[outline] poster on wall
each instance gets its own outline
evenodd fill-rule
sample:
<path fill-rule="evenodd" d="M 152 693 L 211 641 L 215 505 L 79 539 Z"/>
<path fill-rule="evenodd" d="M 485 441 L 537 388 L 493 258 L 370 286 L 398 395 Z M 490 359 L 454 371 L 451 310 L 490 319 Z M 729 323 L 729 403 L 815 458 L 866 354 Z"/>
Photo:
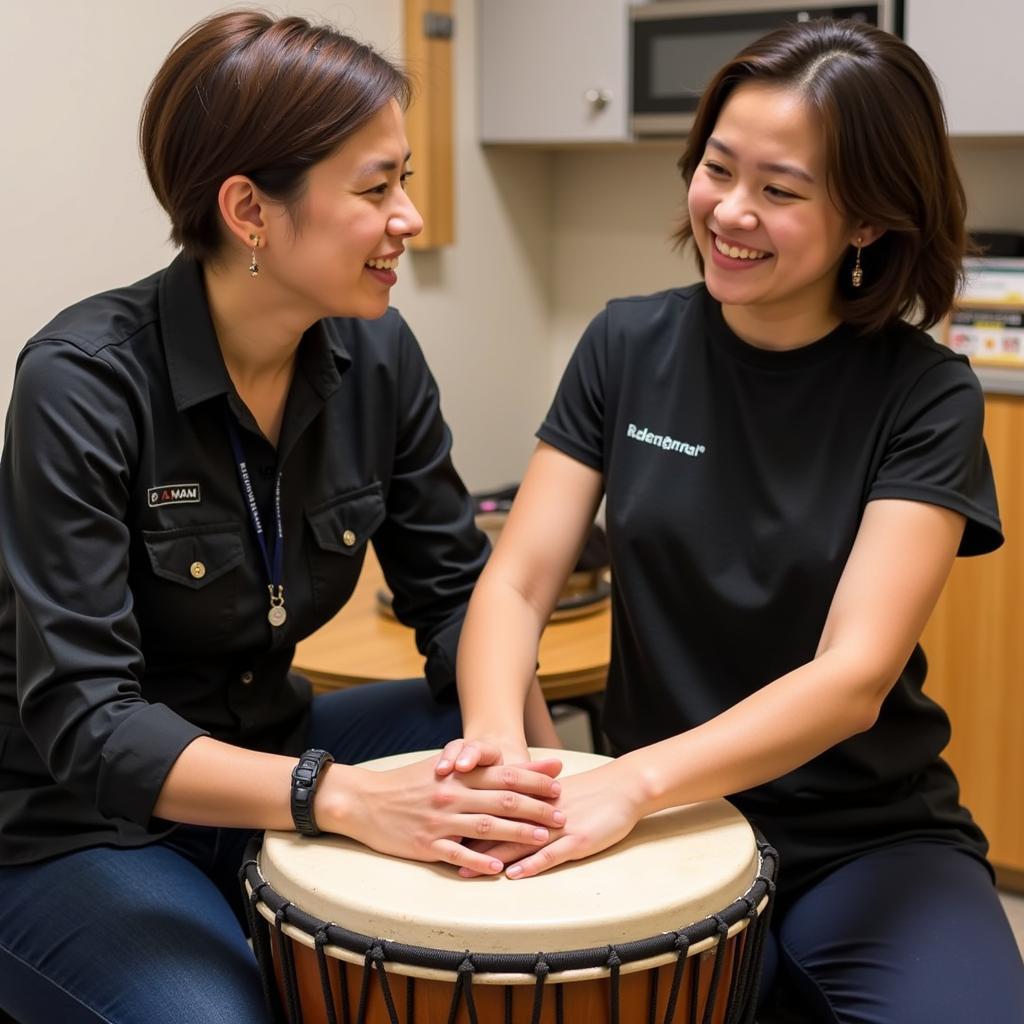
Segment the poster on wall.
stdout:
<path fill-rule="evenodd" d="M 965 261 L 966 281 L 947 323 L 945 341 L 954 350 L 966 356 L 975 364 L 1024 368 L 1024 259 L 1000 259 L 974 258 Z"/>
<path fill-rule="evenodd" d="M 1024 366 L 1024 302 L 1020 310 L 1013 310 L 1002 308 L 987 309 L 979 308 L 959 308 L 953 312 L 947 335 L 947 343 L 953 350 L 969 357 L 973 362 L 1003 365 Z"/>

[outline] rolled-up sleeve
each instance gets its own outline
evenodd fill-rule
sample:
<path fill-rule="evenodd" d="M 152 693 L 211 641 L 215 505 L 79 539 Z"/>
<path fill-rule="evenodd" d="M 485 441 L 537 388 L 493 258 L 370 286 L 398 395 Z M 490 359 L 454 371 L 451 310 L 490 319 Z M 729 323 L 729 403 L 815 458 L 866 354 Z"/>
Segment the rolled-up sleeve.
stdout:
<path fill-rule="evenodd" d="M 400 358 L 397 382 L 397 441 L 387 500 L 387 519 L 373 540 L 381 565 L 394 597 L 394 610 L 399 619 L 415 629 L 417 646 L 426 659 L 426 677 L 435 696 L 453 695 L 457 646 L 468 599 L 490 551 L 486 536 L 475 527 L 472 502 L 451 460 L 451 434 L 442 417 L 438 389 L 414 336 L 403 320 L 400 324 Z"/>
<path fill-rule="evenodd" d="M 130 537 L 126 519 L 131 472 L 137 458 L 139 414 L 113 368 L 101 356 L 63 340 L 44 340 L 27 347 L 19 361 L 8 419 L 5 455 L 0 472 L 0 553 L 16 604 L 17 695 L 22 726 L 54 781 L 79 793 L 105 815 L 147 825 L 164 780 L 180 751 L 203 731 L 162 705 L 150 705 L 140 694 L 145 667 L 128 579 Z"/>

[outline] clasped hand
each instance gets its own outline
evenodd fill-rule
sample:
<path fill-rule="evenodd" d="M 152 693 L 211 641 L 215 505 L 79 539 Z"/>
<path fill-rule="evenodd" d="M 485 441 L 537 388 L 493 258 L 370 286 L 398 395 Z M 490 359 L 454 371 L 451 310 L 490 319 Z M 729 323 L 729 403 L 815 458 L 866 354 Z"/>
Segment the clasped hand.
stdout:
<path fill-rule="evenodd" d="M 435 773 L 436 758 L 432 758 L 387 771 L 356 769 L 358 782 L 347 795 L 352 804 L 344 832 L 379 852 L 421 861 L 444 861 L 475 874 L 499 874 L 506 864 L 497 856 L 464 844 L 462 840 L 484 840 L 488 843 L 513 844 L 518 848 L 535 849 L 550 840 L 552 830 L 564 824 L 565 814 L 553 805 L 562 788 L 555 778 L 562 766 L 557 759 L 515 765 L 487 764 L 445 775 Z"/>
<path fill-rule="evenodd" d="M 581 859 L 606 849 L 627 836 L 644 814 L 639 784 L 631 779 L 623 761 L 611 761 L 594 769 L 561 779 L 561 790 L 554 802 L 554 808 L 562 812 L 564 825 L 549 829 L 549 838 L 538 843 L 493 836 L 484 841 L 472 841 L 473 852 L 492 861 L 491 870 L 484 872 L 471 863 L 459 864 L 459 874 L 466 878 L 494 873 L 493 862 L 508 866 L 505 872 L 510 879 L 530 877 L 568 861 Z M 437 762 L 437 773 L 447 779 L 482 770 L 481 766 L 502 764 L 525 769 L 545 762 L 529 763 L 526 748 L 481 740 L 467 741 L 457 740 L 447 745 Z"/>

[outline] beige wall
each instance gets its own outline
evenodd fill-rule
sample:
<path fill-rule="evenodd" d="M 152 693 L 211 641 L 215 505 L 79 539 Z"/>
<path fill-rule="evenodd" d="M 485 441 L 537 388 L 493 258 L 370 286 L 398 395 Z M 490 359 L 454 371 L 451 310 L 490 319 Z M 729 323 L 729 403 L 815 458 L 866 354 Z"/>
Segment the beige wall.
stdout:
<path fill-rule="evenodd" d="M 145 89 L 173 41 L 196 20 L 227 7 L 205 0 L 5 0 L 0 49 L 0 179 L 5 209 L 4 240 L 0 247 L 0 414 L 6 410 L 16 356 L 25 340 L 59 309 L 91 293 L 133 281 L 170 261 L 167 219 L 150 193 L 136 149 L 136 121 Z M 411 322 L 441 383 L 444 409 L 455 435 L 457 464 L 472 487 L 493 486 L 520 475 L 549 386 L 547 204 L 544 199 L 549 158 L 541 153 L 483 154 L 476 144 L 474 0 L 456 0 L 457 246 L 439 253 L 409 256 L 392 299 Z M 271 9 L 325 19 L 399 58 L 402 50 L 402 0 L 278 2 Z"/>
<path fill-rule="evenodd" d="M 551 371 L 556 381 L 582 329 L 610 297 L 647 293 L 697 280 L 697 271 L 692 258 L 675 250 L 671 236 L 683 212 L 685 193 L 675 164 L 678 147 L 646 145 L 633 149 L 560 152 L 554 160 L 552 190 L 555 199 L 551 226 L 555 261 L 552 290 Z"/>
<path fill-rule="evenodd" d="M 455 0 L 457 244 L 443 251 L 410 255 L 392 297 L 417 332 L 441 385 L 445 412 L 455 435 L 457 464 L 472 487 L 488 487 L 519 477 L 533 443 L 532 436 L 579 332 L 609 297 L 646 292 L 695 280 L 693 261 L 672 251 L 669 237 L 684 198 L 672 147 L 663 144 L 624 149 L 549 153 L 506 148 L 482 150 L 476 142 L 475 0 Z M 137 114 L 147 83 L 175 38 L 197 19 L 220 8 L 205 0 L 5 0 L 5 31 L 0 37 L 0 179 L 5 206 L 5 234 L 0 249 L 0 413 L 6 408 L 14 361 L 23 341 L 64 305 L 97 290 L 134 280 L 169 261 L 166 218 L 149 192 L 135 147 Z M 972 227 L 1024 229 L 1019 183 L 1024 179 L 1024 139 L 1006 143 L 958 143 L 957 152 L 969 194 Z M 326 18 L 396 56 L 401 56 L 401 0 L 276 2 L 273 10 Z"/>

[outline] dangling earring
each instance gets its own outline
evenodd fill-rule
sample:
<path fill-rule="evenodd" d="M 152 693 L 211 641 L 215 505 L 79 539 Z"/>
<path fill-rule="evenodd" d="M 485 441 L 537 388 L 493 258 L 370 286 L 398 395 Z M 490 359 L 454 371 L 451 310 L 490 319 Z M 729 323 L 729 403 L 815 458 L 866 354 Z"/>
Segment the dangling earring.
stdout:
<path fill-rule="evenodd" d="M 251 259 L 249 269 L 250 275 L 254 278 L 259 275 L 259 267 L 256 258 L 256 250 L 260 243 L 259 237 L 254 234 L 250 234 L 249 238 L 252 243 Z"/>
<path fill-rule="evenodd" d="M 861 264 L 861 259 L 862 239 L 858 238 L 856 245 L 857 250 L 855 264 L 852 270 L 851 277 L 852 288 L 860 288 L 863 280 L 863 272 Z"/>

